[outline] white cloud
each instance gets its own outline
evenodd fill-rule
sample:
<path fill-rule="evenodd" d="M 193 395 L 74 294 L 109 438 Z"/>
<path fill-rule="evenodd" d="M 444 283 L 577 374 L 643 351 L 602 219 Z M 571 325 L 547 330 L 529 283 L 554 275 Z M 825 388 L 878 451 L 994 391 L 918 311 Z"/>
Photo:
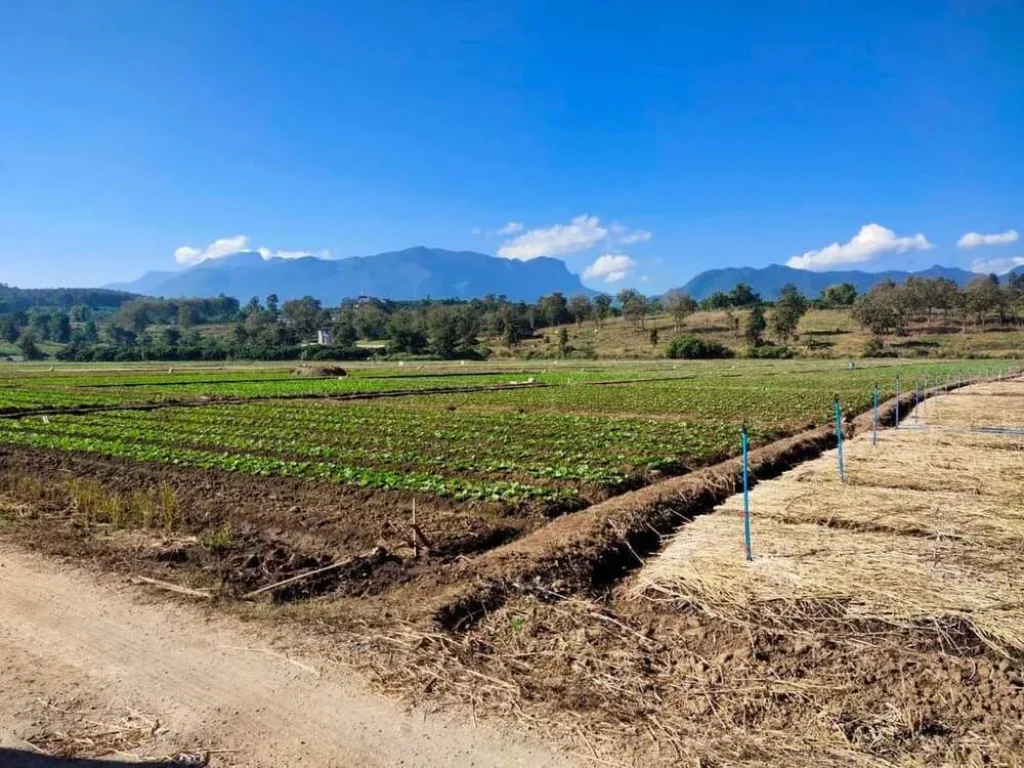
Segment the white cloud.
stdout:
<path fill-rule="evenodd" d="M 1011 229 L 1003 233 L 986 234 L 971 232 L 965 234 L 958 240 L 957 245 L 962 248 L 968 249 L 983 246 L 1001 245 L 1008 244 L 1015 242 L 1019 239 L 1019 233 L 1015 230 Z"/>
<path fill-rule="evenodd" d="M 556 256 L 588 249 L 605 239 L 609 231 L 600 225 L 599 217 L 584 214 L 575 218 L 568 224 L 558 224 L 546 229 L 536 229 L 528 231 L 502 245 L 497 255 L 507 258 L 529 260 L 543 256 Z"/>
<path fill-rule="evenodd" d="M 623 279 L 634 269 L 639 265 L 629 256 L 621 254 L 605 254 L 600 256 L 583 271 L 583 279 L 602 279 L 606 283 L 614 283 Z"/>
<path fill-rule="evenodd" d="M 174 251 L 174 258 L 178 263 L 187 264 L 197 263 L 202 260 L 202 250 L 188 246 L 181 246 Z"/>
<path fill-rule="evenodd" d="M 557 224 L 547 228 L 539 228 L 523 232 L 524 227 L 521 222 L 509 222 L 494 233 L 500 235 L 507 236 L 522 232 L 518 236 L 504 242 L 498 250 L 498 255 L 506 258 L 529 260 L 543 256 L 558 256 L 589 249 L 603 242 L 613 245 L 630 244 L 649 241 L 653 234 L 645 230 L 630 230 L 616 222 L 603 227 L 599 217 L 584 214 L 574 218 L 567 224 Z"/>
<path fill-rule="evenodd" d="M 483 230 L 479 227 L 474 227 L 470 230 L 472 235 L 477 236 L 484 234 Z"/>
<path fill-rule="evenodd" d="M 933 247 L 921 232 L 912 236 L 898 237 L 894 231 L 875 223 L 871 223 L 863 226 L 849 242 L 842 244 L 835 242 L 821 249 L 809 251 L 801 255 L 794 256 L 787 261 L 787 265 L 793 268 L 815 271 L 826 270 L 835 266 L 869 261 L 884 253 L 891 252 L 902 253 L 913 250 L 926 250 Z"/>
<path fill-rule="evenodd" d="M 986 260 L 976 260 L 972 262 L 970 271 L 981 274 L 989 274 L 994 273 L 998 275 L 1004 274 L 1019 266 L 1024 266 L 1024 256 L 1016 256 Z"/>
<path fill-rule="evenodd" d="M 250 238 L 245 235 L 237 235 L 232 237 L 219 238 L 203 248 L 199 248 L 191 246 L 181 246 L 174 251 L 174 258 L 179 264 L 193 265 L 207 260 L 220 258 L 241 252 L 254 250 L 259 253 L 262 258 L 267 259 L 277 258 L 290 259 L 312 256 L 323 258 L 329 258 L 329 251 L 325 250 L 318 251 L 302 250 L 281 250 L 273 251 L 265 247 L 253 249 L 250 244 Z"/>
<path fill-rule="evenodd" d="M 524 229 L 524 225 L 521 222 L 511 221 L 502 227 L 496 230 L 496 234 L 504 236 L 510 236 L 519 233 Z"/>
<path fill-rule="evenodd" d="M 653 235 L 650 231 L 642 230 L 630 230 L 618 223 L 613 223 L 610 228 L 611 232 L 611 239 L 621 244 L 633 244 L 641 242 L 646 242 L 652 239 Z"/>
<path fill-rule="evenodd" d="M 174 255 L 177 262 L 184 264 L 194 264 L 205 260 L 218 258 L 242 251 L 250 250 L 249 239 L 246 235 L 237 235 L 232 237 L 219 238 L 202 249 L 190 246 L 181 246 L 175 250 Z"/>
<path fill-rule="evenodd" d="M 302 250 L 279 250 L 274 252 L 269 256 L 265 255 L 266 249 L 261 248 L 260 253 L 264 258 L 293 259 L 312 257 L 326 259 L 330 257 L 330 250 L 324 249 L 318 251 Z"/>

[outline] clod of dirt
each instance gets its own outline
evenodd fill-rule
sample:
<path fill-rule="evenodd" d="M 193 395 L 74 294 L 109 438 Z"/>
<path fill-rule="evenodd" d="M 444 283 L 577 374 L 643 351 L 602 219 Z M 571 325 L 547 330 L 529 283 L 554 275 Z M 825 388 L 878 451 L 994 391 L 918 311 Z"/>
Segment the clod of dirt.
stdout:
<path fill-rule="evenodd" d="M 342 378 L 348 375 L 346 369 L 340 366 L 318 366 L 302 365 L 292 370 L 292 376 L 314 378 Z"/>

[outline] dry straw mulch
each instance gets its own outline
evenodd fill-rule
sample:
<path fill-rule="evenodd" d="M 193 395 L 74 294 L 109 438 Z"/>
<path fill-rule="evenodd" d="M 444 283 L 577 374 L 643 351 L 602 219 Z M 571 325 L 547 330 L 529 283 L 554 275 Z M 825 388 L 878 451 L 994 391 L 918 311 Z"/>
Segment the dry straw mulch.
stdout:
<path fill-rule="evenodd" d="M 1024 652 L 1024 593 L 1019 576 L 1024 572 L 1024 456 L 1022 436 L 981 434 L 963 429 L 988 422 L 997 394 L 1001 426 L 1024 426 L 1024 384 L 1009 380 L 937 397 L 910 417 L 907 429 L 883 431 L 874 447 L 867 432 L 845 443 L 847 483 L 839 482 L 835 450 L 751 491 L 755 560 L 748 564 L 743 557 L 741 497 L 737 496 L 681 530 L 667 548 L 641 572 L 636 589 L 646 595 L 698 606 L 710 614 L 743 621 L 759 619 L 796 627 L 814 619 L 887 622 L 899 626 L 965 627 L 1003 652 Z"/>

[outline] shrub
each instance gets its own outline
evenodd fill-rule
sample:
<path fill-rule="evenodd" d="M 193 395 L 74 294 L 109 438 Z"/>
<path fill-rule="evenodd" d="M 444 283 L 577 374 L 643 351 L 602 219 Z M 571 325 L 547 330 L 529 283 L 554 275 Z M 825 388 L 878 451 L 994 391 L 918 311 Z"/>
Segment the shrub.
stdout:
<path fill-rule="evenodd" d="M 881 338 L 877 336 L 873 336 L 864 343 L 862 351 L 862 356 L 871 358 L 892 357 L 897 357 L 897 351 L 886 346 Z"/>
<path fill-rule="evenodd" d="M 794 353 L 788 346 L 780 346 L 768 344 L 748 348 L 747 356 L 751 358 L 766 359 L 788 359 L 794 357 Z"/>
<path fill-rule="evenodd" d="M 353 360 L 365 360 L 370 358 L 374 354 L 374 350 L 356 347 L 323 347 L 313 350 L 309 350 L 306 359 L 316 361 Z"/>
<path fill-rule="evenodd" d="M 690 336 L 674 338 L 667 349 L 667 357 L 674 359 L 720 359 L 732 357 L 733 353 L 729 348 L 719 342 L 706 340 Z"/>

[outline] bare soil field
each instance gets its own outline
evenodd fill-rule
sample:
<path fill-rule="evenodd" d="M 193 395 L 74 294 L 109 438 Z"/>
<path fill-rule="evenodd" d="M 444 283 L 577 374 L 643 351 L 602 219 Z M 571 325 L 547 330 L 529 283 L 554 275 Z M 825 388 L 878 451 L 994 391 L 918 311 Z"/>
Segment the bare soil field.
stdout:
<path fill-rule="evenodd" d="M 276 606 L 313 601 L 332 615 L 332 627 L 345 630 L 379 623 L 382 615 L 391 620 L 416 621 L 463 580 L 473 556 L 528 534 L 548 522 L 542 513 L 525 508 L 517 512 L 495 504 L 449 502 L 284 478 L 267 478 L 138 463 L 67 453 L 0 448 L 0 535 L 22 547 L 131 576 L 155 579 L 215 596 L 219 605 L 228 606 L 255 591 Z M 115 529 L 111 524 L 96 521 L 95 509 L 126 504 L 141 495 L 154 499 L 154 524 L 132 529 Z M 169 511 L 160 507 L 161 499 L 172 499 Z"/>

